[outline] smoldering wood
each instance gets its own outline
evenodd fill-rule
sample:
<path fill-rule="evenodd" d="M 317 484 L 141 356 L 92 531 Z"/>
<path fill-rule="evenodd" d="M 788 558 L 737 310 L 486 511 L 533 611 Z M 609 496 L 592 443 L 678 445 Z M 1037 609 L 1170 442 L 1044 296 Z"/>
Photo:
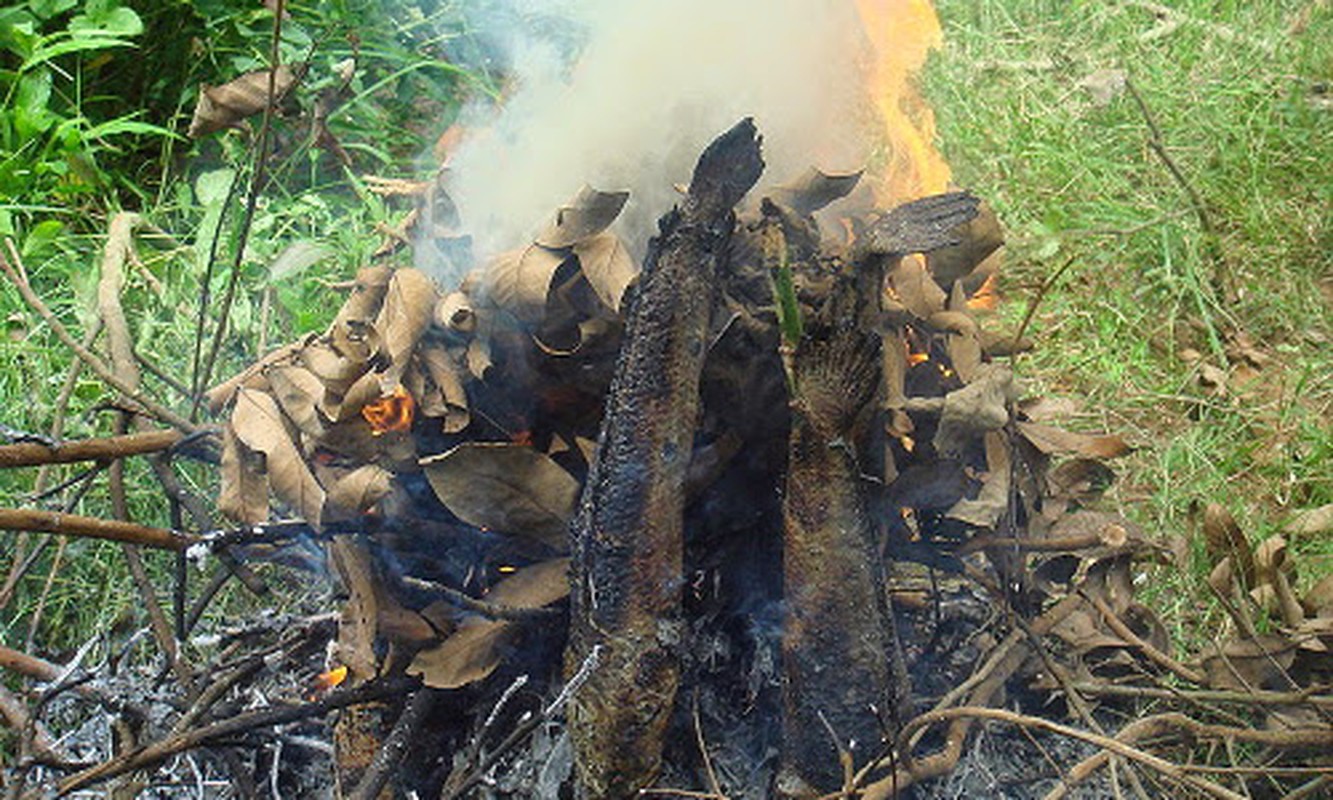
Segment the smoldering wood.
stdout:
<path fill-rule="evenodd" d="M 763 168 L 755 124 L 747 118 L 710 144 L 699 159 L 683 206 L 662 219 L 628 310 L 625 336 L 608 396 L 596 453 L 572 527 L 572 573 L 571 630 L 565 666 L 572 673 L 598 645 L 603 647 L 599 666 L 570 702 L 569 717 L 580 796 L 587 798 L 627 797 L 650 783 L 659 769 L 664 736 L 679 680 L 684 489 L 699 407 L 699 385 L 720 265 L 725 262 L 734 221 L 732 209 L 756 182 Z"/>

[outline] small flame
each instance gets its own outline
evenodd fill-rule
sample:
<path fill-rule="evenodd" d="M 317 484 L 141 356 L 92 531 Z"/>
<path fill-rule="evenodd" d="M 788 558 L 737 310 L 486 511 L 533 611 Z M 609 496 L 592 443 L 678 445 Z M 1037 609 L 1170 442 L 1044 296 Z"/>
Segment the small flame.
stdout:
<path fill-rule="evenodd" d="M 329 691 L 339 686 L 347 679 L 349 670 L 347 666 L 340 665 L 320 674 L 314 679 L 314 689 L 316 693 L 321 693 Z"/>
<path fill-rule="evenodd" d="M 387 395 L 361 408 L 362 415 L 371 426 L 372 434 L 377 436 L 390 432 L 400 432 L 410 430 L 414 418 L 415 402 L 405 388 L 400 385 Z"/>
<path fill-rule="evenodd" d="M 942 46 L 943 38 L 940 23 L 930 0 L 856 0 L 856 5 L 872 52 L 871 61 L 867 66 L 867 88 L 882 127 L 878 134 L 885 144 L 885 162 L 874 187 L 877 203 L 886 207 L 947 190 L 951 176 L 950 168 L 934 145 L 936 129 L 934 113 L 917 89 L 913 79 L 925 63 L 929 50 Z"/>
<path fill-rule="evenodd" d="M 991 273 L 966 302 L 967 308 L 975 310 L 993 310 L 998 306 L 999 300 L 996 273 Z"/>

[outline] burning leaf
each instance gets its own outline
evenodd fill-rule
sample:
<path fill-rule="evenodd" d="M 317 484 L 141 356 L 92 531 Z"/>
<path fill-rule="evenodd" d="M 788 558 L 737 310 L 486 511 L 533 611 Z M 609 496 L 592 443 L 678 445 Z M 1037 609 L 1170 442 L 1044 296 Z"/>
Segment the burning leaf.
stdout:
<path fill-rule="evenodd" d="M 626 290 L 638 274 L 637 266 L 619 238 L 613 234 L 600 234 L 575 244 L 572 249 L 579 260 L 580 268 L 588 282 L 604 305 L 613 312 L 620 312 L 620 304 Z"/>
<path fill-rule="evenodd" d="M 549 457 L 529 447 L 503 443 L 478 443 L 462 444 L 440 455 L 423 459 L 421 463 L 436 494 L 444 505 L 462 520 L 474 526 L 537 539 L 558 548 L 565 548 L 568 523 L 573 513 L 579 490 L 579 483 Z"/>
<path fill-rule="evenodd" d="M 269 102 L 270 70 L 262 70 L 245 74 L 225 84 L 215 87 L 202 86 L 188 134 L 192 138 L 200 138 L 218 130 L 236 125 L 246 118 L 263 110 Z M 295 83 L 296 75 L 288 65 L 281 65 L 277 69 L 273 79 L 273 102 L 275 106 Z"/>
<path fill-rule="evenodd" d="M 221 490 L 217 507 L 225 515 L 244 524 L 253 525 L 265 521 L 268 516 L 268 480 L 264 473 L 264 459 L 239 441 L 230 423 L 223 426 L 223 446 L 221 458 Z"/>
<path fill-rule="evenodd" d="M 331 669 L 316 676 L 314 683 L 314 689 L 316 693 L 326 692 L 341 685 L 346 680 L 349 670 L 345 665 L 340 665 Z"/>
<path fill-rule="evenodd" d="M 863 171 L 853 173 L 833 175 L 814 167 L 810 167 L 793 181 L 772 188 L 770 195 L 773 200 L 803 215 L 812 214 L 833 202 L 849 194 L 860 181 Z"/>
<path fill-rule="evenodd" d="M 324 384 L 310 370 L 295 365 L 283 364 L 267 369 L 266 376 L 272 388 L 271 393 L 287 416 L 301 432 L 316 439 L 323 434 L 325 425 L 317 410 L 317 406 L 325 394 Z"/>
<path fill-rule="evenodd" d="M 231 424 L 239 441 L 251 449 L 265 456 L 265 468 L 271 487 L 278 497 L 292 506 L 314 527 L 319 528 L 325 499 L 325 492 L 308 468 L 289 432 L 278 405 L 270 395 L 250 389 L 241 388 L 237 393 Z"/>
<path fill-rule="evenodd" d="M 390 280 L 385 297 L 374 326 L 382 336 L 383 348 L 389 359 L 389 367 L 382 379 L 382 385 L 387 389 L 397 383 L 406 369 L 412 352 L 433 318 L 433 313 L 439 298 L 434 282 L 424 273 L 414 268 L 404 268 L 396 271 Z"/>
<path fill-rule="evenodd" d="M 502 660 L 504 647 L 515 629 L 515 623 L 474 616 L 464 620 L 440 646 L 418 653 L 407 669 L 408 674 L 420 675 L 426 686 L 442 689 L 456 688 L 482 679 L 491 674 Z M 487 602 L 502 606 L 527 609 L 539 608 L 564 598 L 569 592 L 568 571 L 569 559 L 563 558 L 544 562 L 522 569 L 497 584 L 485 598 Z"/>
<path fill-rule="evenodd" d="M 1114 458 L 1128 453 L 1131 449 L 1119 435 L 1096 435 L 1077 433 L 1034 422 L 1018 421 L 1017 426 L 1021 434 L 1042 452 L 1048 455 L 1069 455 L 1087 458 Z"/>
<path fill-rule="evenodd" d="M 538 245 L 556 250 L 570 247 L 602 232 L 613 222 L 623 208 L 629 196 L 628 192 L 603 192 L 584 185 L 568 203 L 557 210 L 554 219 L 533 241 Z"/>
<path fill-rule="evenodd" d="M 371 426 L 372 434 L 377 436 L 390 432 L 405 432 L 411 429 L 415 408 L 415 402 L 405 388 L 400 385 L 393 388 L 389 393 L 362 407 L 361 414 Z"/>

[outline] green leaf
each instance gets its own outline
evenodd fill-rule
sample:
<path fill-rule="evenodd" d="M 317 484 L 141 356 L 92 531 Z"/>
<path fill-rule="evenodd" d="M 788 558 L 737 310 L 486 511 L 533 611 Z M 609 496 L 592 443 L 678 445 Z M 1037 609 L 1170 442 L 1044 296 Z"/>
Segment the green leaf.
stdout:
<path fill-rule="evenodd" d="M 21 249 L 22 255 L 26 258 L 41 256 L 48 252 L 59 236 L 63 228 L 63 223 L 57 220 L 46 220 L 36 224 L 24 239 Z"/>
<path fill-rule="evenodd" d="M 225 199 L 230 190 L 231 185 L 236 173 L 233 169 L 225 168 L 200 174 L 195 183 L 195 196 L 200 205 L 206 206 L 220 205 Z"/>
<path fill-rule="evenodd" d="M 144 27 L 141 19 L 132 9 L 121 6 L 109 0 L 88 0 L 83 13 L 71 18 L 68 28 L 69 32 L 76 37 L 83 36 L 137 36 L 143 32 Z"/>
<path fill-rule="evenodd" d="M 14 97 L 12 123 L 19 142 L 29 140 L 49 129 L 57 118 L 48 111 L 47 106 L 50 98 L 52 86 L 52 78 L 49 70 L 41 69 L 22 76 L 19 80 Z"/>
<path fill-rule="evenodd" d="M 29 0 L 27 6 L 33 15 L 42 20 L 46 20 L 63 13 L 77 5 L 77 0 Z"/>
<path fill-rule="evenodd" d="M 36 34 L 36 21 L 20 8 L 10 7 L 0 10 L 0 46 L 17 56 L 26 60 L 38 44 L 41 37 Z"/>
<path fill-rule="evenodd" d="M 88 138 L 103 138 L 126 134 L 149 135 L 162 136 L 184 141 L 184 137 L 166 128 L 149 123 L 132 120 L 127 116 L 96 125 L 85 133 Z"/>
<path fill-rule="evenodd" d="M 65 54 L 84 51 L 107 49 L 115 47 L 134 47 L 133 42 L 108 36 L 93 36 L 89 37 L 66 39 L 62 41 L 47 40 L 40 42 L 19 68 L 20 73 L 33 67 Z"/>

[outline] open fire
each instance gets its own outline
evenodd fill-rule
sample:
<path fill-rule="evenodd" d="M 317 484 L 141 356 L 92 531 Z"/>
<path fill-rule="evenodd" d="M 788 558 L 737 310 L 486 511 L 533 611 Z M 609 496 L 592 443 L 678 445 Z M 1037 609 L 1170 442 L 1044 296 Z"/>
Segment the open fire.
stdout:
<path fill-rule="evenodd" d="M 1001 232 L 993 212 L 952 180 L 914 77 L 943 35 L 926 0 L 866 0 L 795 12 L 783 4 L 682 1 L 627 11 L 609 3 L 554 84 L 517 66 L 505 108 L 454 127 L 439 149 L 443 166 L 428 182 L 370 181 L 387 196 L 410 197 L 412 214 L 376 263 L 360 270 L 330 328 L 279 348 L 207 394 L 211 410 L 223 416 L 220 508 L 243 527 L 203 544 L 218 550 L 316 538 L 345 597 L 327 662 L 301 679 L 307 703 L 339 708 L 332 760 L 339 796 L 537 797 L 892 798 L 945 774 L 958 763 L 975 719 L 1019 719 L 1001 706 L 1004 693 L 1061 701 L 1095 727 L 1073 684 L 1105 688 L 1161 673 L 1222 690 L 1271 680 L 1270 662 L 1304 675 L 1313 646 L 1269 640 L 1281 653 L 1220 647 L 1201 670 L 1171 660 L 1160 620 L 1134 597 L 1133 562 L 1161 551 L 1127 519 L 1089 509 L 1115 477 L 1103 462 L 1129 450 L 1119 437 L 1065 432 L 1024 401 L 1006 359 L 1021 349 L 1020 336 L 993 329 Z M 1295 627 L 1306 621 L 1284 580 L 1277 545 L 1261 559 L 1217 517 L 1209 544 L 1226 556 L 1218 590 L 1266 584 Z M 1063 779 L 1064 790 L 1137 749 L 1101 735 Z M 104 778 L 100 766 L 65 779 L 66 793 Z M 1170 779 L 1197 788 L 1213 785 L 1182 771 Z M 623 36 L 613 43 L 595 38 L 602 22 Z M 555 211 L 534 231 L 533 204 Z M 416 267 L 389 265 L 406 246 Z"/>

